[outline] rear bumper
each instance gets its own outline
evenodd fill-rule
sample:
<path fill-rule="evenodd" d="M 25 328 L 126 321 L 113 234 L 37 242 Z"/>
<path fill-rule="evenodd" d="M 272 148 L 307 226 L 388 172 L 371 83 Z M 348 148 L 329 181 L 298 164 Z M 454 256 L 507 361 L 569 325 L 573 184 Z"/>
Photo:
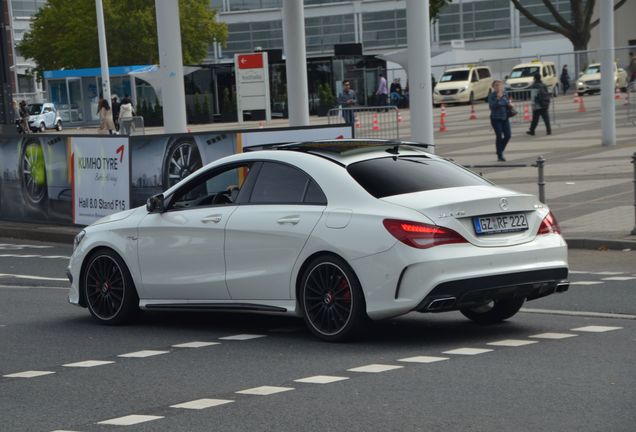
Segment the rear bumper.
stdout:
<path fill-rule="evenodd" d="M 422 312 L 442 312 L 478 306 L 494 300 L 509 298 L 524 298 L 531 300 L 546 296 L 554 293 L 567 291 L 569 284 L 567 280 L 568 268 L 558 268 L 481 277 L 458 280 L 442 283 L 434 288 L 414 310 Z"/>

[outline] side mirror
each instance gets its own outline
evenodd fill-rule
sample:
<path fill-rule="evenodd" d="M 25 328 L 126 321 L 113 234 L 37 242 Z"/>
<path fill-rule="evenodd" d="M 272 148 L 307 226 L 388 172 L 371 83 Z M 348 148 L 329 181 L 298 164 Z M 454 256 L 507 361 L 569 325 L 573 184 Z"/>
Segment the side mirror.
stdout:
<path fill-rule="evenodd" d="M 159 194 L 152 196 L 147 199 L 146 208 L 149 213 L 161 213 L 165 210 L 164 205 L 164 198 L 163 194 Z"/>

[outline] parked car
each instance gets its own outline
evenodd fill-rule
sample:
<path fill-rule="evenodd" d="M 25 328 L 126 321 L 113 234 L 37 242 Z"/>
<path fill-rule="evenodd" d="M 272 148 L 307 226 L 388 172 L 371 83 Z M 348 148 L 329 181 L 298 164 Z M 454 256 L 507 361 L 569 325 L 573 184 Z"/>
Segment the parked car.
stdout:
<path fill-rule="evenodd" d="M 442 103 L 469 103 L 481 99 L 486 100 L 491 91 L 492 79 L 491 73 L 489 68 L 485 66 L 479 66 L 469 65 L 465 67 L 456 67 L 445 70 L 440 79 L 434 86 L 433 97 L 434 106 L 438 106 Z"/>
<path fill-rule="evenodd" d="M 601 67 L 600 63 L 595 63 L 589 65 L 579 76 L 577 83 L 577 93 L 580 97 L 586 94 L 600 93 L 601 89 Z M 628 81 L 627 76 L 627 72 L 623 69 L 619 67 L 614 62 L 614 87 L 624 92 L 627 91 Z"/>
<path fill-rule="evenodd" d="M 52 103 L 34 103 L 27 106 L 28 110 L 30 114 L 28 120 L 30 129 L 35 132 L 37 131 L 44 132 L 48 129 L 55 129 L 59 131 L 63 130 L 63 125 L 62 120 L 58 113 L 54 104 Z"/>
<path fill-rule="evenodd" d="M 149 310 L 243 310 L 302 316 L 310 330 L 320 338 L 332 342 L 352 337 L 370 320 L 389 318 L 413 311 L 428 312 L 461 311 L 466 317 L 480 323 L 497 323 L 515 315 L 526 301 L 568 290 L 567 247 L 552 212 L 534 196 L 499 187 L 460 166 L 425 151 L 426 145 L 393 141 L 341 140 L 290 144 L 229 156 L 208 164 L 165 191 L 148 199 L 147 205 L 111 215 L 83 229 L 76 238 L 67 273 L 71 283 L 68 301 L 88 308 L 92 316 L 102 324 L 120 324 L 130 319 L 139 308 Z"/>
<path fill-rule="evenodd" d="M 532 62 L 519 64 L 514 66 L 509 76 L 505 82 L 506 91 L 515 90 L 523 90 L 529 88 L 534 82 L 534 75 L 538 73 L 542 76 L 542 81 L 548 88 L 552 95 L 556 97 L 559 93 L 559 78 L 554 63 L 547 61 L 533 60 Z"/>

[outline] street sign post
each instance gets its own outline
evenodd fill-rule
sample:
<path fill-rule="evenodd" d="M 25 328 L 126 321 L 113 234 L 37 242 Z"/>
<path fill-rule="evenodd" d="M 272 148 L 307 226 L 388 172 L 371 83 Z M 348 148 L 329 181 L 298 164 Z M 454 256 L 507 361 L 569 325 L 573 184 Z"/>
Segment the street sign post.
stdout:
<path fill-rule="evenodd" d="M 239 123 L 243 123 L 243 112 L 254 110 L 265 110 L 267 122 L 271 121 L 270 91 L 269 86 L 268 59 L 266 51 L 257 53 L 245 54 L 236 54 L 234 59 L 235 63 L 238 119 Z"/>

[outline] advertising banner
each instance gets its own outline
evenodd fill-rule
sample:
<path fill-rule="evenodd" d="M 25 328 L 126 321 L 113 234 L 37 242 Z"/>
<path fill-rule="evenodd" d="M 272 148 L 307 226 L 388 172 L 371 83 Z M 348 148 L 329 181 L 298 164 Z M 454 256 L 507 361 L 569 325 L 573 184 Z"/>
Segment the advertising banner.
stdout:
<path fill-rule="evenodd" d="M 260 110 L 266 110 L 266 120 L 271 121 L 268 57 L 266 52 L 257 52 L 259 53 L 241 54 L 235 54 L 236 87 L 237 91 L 237 105 L 239 123 L 243 123 L 243 111 Z"/>
<path fill-rule="evenodd" d="M 130 164 L 128 138 L 72 137 L 73 188 L 73 223 L 87 225 L 105 216 L 130 208 Z"/>

